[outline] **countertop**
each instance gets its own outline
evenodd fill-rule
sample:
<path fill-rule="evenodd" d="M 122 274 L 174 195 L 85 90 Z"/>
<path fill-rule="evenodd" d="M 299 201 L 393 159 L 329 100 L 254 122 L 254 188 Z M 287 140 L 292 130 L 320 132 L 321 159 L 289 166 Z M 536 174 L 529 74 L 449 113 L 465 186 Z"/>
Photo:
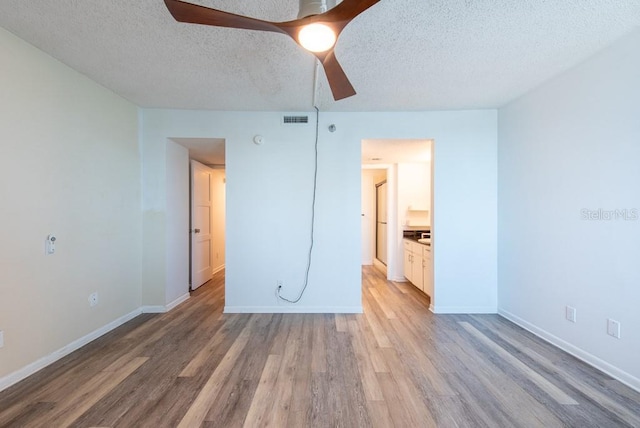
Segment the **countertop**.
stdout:
<path fill-rule="evenodd" d="M 420 242 L 419 242 L 417 238 L 405 237 L 403 239 L 415 242 L 419 244 L 427 246 L 431 246 L 431 242 L 426 243 Z"/>

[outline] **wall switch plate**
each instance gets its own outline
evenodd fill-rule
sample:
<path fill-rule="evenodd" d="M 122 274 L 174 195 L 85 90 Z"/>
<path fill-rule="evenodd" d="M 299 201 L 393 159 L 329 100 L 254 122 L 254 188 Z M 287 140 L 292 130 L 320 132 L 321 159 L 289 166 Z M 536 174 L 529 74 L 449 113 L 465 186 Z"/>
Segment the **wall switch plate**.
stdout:
<path fill-rule="evenodd" d="M 620 334 L 620 322 L 617 321 L 612 319 L 607 319 L 607 334 L 613 337 L 620 339 L 621 335 Z"/>
<path fill-rule="evenodd" d="M 566 306 L 566 310 L 565 315 L 566 319 L 571 322 L 576 322 L 576 308 L 570 306 Z"/>
<path fill-rule="evenodd" d="M 55 253 L 55 243 L 57 239 L 54 234 L 51 234 L 47 236 L 46 243 L 46 255 L 50 255 Z"/>
<path fill-rule="evenodd" d="M 4 333 L 1 329 L 0 331 L 0 347 L 1 349 L 4 345 Z"/>
<path fill-rule="evenodd" d="M 98 293 L 96 292 L 92 293 L 91 293 L 88 299 L 90 306 L 93 307 L 97 305 L 98 303 Z"/>

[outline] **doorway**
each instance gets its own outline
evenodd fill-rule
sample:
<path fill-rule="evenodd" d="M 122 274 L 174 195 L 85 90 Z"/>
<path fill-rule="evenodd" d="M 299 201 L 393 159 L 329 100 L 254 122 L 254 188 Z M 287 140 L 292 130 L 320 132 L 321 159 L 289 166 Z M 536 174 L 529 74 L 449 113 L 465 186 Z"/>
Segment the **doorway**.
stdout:
<path fill-rule="evenodd" d="M 404 270 L 403 235 L 406 230 L 428 229 L 433 231 L 432 210 L 432 196 L 433 174 L 432 159 L 433 141 L 428 139 L 371 139 L 362 141 L 361 165 L 362 169 L 362 241 L 363 265 L 373 265 L 385 272 L 388 280 L 402 282 L 407 281 Z M 380 203 L 384 198 L 387 203 Z M 367 223 L 367 216 L 371 217 Z"/>
<path fill-rule="evenodd" d="M 190 255 L 190 282 L 192 291 L 211 279 L 214 274 L 222 270 L 225 265 L 225 229 L 225 173 L 223 169 L 209 167 L 195 160 L 190 160 L 190 167 Z"/>
<path fill-rule="evenodd" d="M 188 229 L 189 235 L 188 262 L 189 289 L 194 290 L 206 283 L 218 272 L 222 271 L 225 267 L 226 227 L 226 161 L 225 140 L 217 138 L 175 138 L 171 140 L 188 150 L 189 174 L 188 180 L 189 184 L 188 201 L 189 222 Z"/>

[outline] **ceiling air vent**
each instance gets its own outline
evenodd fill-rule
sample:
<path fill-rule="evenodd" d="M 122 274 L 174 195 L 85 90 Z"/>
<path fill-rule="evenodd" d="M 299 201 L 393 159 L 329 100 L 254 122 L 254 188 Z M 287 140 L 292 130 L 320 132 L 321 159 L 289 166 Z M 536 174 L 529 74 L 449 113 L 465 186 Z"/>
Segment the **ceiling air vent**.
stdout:
<path fill-rule="evenodd" d="M 308 116 L 283 116 L 283 124 L 307 124 L 309 120 Z"/>

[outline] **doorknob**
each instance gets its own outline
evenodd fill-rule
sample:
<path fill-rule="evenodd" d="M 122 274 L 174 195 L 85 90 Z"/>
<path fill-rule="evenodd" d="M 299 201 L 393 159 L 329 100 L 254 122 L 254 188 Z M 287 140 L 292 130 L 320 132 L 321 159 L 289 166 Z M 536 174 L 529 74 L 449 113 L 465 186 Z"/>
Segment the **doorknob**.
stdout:
<path fill-rule="evenodd" d="M 200 229 L 196 228 L 195 230 L 194 228 L 194 233 L 200 233 Z"/>

